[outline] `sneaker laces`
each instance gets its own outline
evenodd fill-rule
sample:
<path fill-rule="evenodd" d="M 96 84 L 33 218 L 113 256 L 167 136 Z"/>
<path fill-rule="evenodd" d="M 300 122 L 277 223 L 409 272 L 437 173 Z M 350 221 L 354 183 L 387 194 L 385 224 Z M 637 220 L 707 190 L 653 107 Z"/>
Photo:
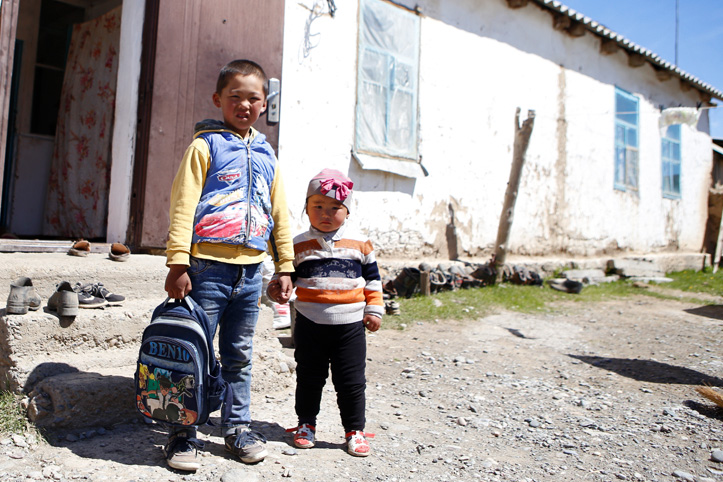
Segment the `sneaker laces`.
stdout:
<path fill-rule="evenodd" d="M 186 435 L 179 435 L 177 434 L 172 436 L 166 447 L 166 452 L 170 458 L 170 456 L 176 453 L 182 453 L 191 452 L 195 449 L 197 451 L 203 449 L 205 445 L 205 443 L 197 438 L 193 437 L 189 437 Z"/>
<path fill-rule="evenodd" d="M 234 442 L 234 446 L 239 449 L 243 448 L 243 447 L 255 444 L 257 442 L 266 443 L 267 441 L 266 437 L 260 433 L 255 431 L 249 430 L 245 430 L 240 433 L 238 433 Z"/>

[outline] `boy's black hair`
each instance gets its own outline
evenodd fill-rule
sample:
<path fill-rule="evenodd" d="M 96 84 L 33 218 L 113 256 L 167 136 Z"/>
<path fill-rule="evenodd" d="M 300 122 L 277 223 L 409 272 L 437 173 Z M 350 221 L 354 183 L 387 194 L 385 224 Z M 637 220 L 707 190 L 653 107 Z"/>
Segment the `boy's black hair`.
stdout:
<path fill-rule="evenodd" d="M 223 89 L 227 86 L 231 78 L 236 75 L 254 75 L 260 78 L 263 83 L 264 95 L 268 97 L 268 78 L 263 69 L 259 64 L 250 60 L 242 59 L 238 59 L 227 63 L 221 70 L 218 77 L 216 87 L 216 91 L 219 95 Z"/>

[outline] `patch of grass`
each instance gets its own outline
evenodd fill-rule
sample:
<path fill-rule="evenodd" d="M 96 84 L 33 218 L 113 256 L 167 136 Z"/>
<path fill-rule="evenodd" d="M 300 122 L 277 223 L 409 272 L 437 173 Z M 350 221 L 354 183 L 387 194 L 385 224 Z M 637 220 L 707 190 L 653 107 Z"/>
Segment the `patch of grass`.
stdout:
<path fill-rule="evenodd" d="M 28 423 L 25 411 L 22 407 L 18 396 L 8 391 L 2 391 L 0 394 L 0 434 L 4 435 L 21 434 L 25 432 L 28 427 Z"/>
<path fill-rule="evenodd" d="M 691 293 L 690 297 L 683 299 L 676 295 L 637 288 L 629 281 L 624 280 L 585 287 L 580 294 L 568 294 L 551 289 L 546 283 L 542 286 L 525 286 L 508 283 L 480 288 L 474 288 L 436 293 L 428 297 L 417 296 L 407 299 L 397 299 L 402 313 L 398 316 L 385 316 L 383 326 L 387 329 L 402 329 L 417 322 L 432 322 L 446 319 L 462 321 L 476 319 L 501 311 L 513 311 L 526 313 L 552 311 L 554 303 L 560 301 L 571 301 L 577 303 L 589 303 L 638 296 L 645 296 L 706 304 L 711 302 L 701 300 L 695 297 L 695 293 L 723 294 L 723 271 L 713 274 L 711 269 L 700 271 L 684 271 L 666 275 L 675 281 L 668 283 L 660 283 L 659 287 L 685 291 Z"/>
<path fill-rule="evenodd" d="M 660 287 L 665 288 L 675 289 L 687 292 L 698 293 L 705 293 L 719 296 L 723 295 L 723 270 L 714 274 L 711 268 L 707 268 L 701 271 L 689 270 L 679 272 L 671 273 L 666 276 L 674 280 L 669 283 L 663 283 L 659 284 Z"/>

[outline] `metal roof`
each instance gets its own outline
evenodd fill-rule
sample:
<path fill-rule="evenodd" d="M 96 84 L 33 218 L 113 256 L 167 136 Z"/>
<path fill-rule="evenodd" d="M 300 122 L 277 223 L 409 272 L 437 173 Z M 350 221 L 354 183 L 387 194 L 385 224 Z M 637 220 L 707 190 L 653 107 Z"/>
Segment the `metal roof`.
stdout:
<path fill-rule="evenodd" d="M 659 68 L 667 70 L 700 91 L 708 94 L 713 97 L 723 100 L 723 91 L 720 90 L 690 74 L 682 70 L 672 63 L 665 60 L 653 52 L 643 47 L 638 45 L 613 31 L 603 25 L 555 0 L 531 0 L 540 6 L 549 10 L 560 13 L 581 24 L 589 31 L 602 38 L 614 41 L 619 46 L 626 51 L 641 55 L 646 61 Z"/>

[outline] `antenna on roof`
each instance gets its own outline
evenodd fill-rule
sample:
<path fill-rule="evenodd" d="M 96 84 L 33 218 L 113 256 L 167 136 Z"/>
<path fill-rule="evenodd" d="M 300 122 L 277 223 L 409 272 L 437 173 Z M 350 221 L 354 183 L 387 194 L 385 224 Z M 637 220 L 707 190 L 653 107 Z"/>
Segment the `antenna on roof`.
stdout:
<path fill-rule="evenodd" d="M 679 0 L 676 0 L 675 3 L 675 66 L 679 65 L 678 62 L 678 50 L 679 28 Z"/>

